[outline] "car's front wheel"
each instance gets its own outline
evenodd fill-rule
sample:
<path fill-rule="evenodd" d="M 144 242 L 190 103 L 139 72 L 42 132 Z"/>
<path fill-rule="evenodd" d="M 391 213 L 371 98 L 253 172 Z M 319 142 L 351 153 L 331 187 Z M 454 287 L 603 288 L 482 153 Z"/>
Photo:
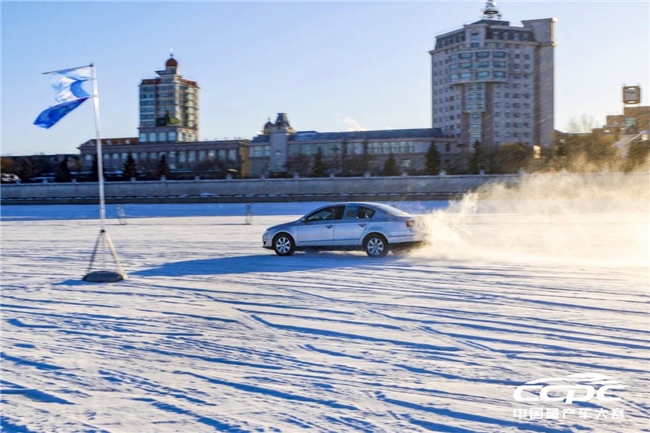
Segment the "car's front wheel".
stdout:
<path fill-rule="evenodd" d="M 275 252 L 278 256 L 291 256 L 295 251 L 295 244 L 291 236 L 284 233 L 282 233 L 275 236 L 273 240 L 273 248 Z"/>
<path fill-rule="evenodd" d="M 389 250 L 388 243 L 384 237 L 378 234 L 372 234 L 367 237 L 364 242 L 364 247 L 366 254 L 370 257 L 377 258 L 386 256 Z"/>

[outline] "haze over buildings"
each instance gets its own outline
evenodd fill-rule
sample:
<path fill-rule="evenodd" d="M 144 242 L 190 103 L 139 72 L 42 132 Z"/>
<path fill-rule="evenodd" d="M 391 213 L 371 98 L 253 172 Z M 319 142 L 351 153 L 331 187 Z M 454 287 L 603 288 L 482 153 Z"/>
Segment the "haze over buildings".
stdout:
<path fill-rule="evenodd" d="M 31 126 L 35 116 L 54 101 L 43 71 L 94 63 L 97 67 L 103 137 L 136 137 L 140 118 L 137 83 L 151 78 L 151 67 L 166 57 L 171 46 L 188 78 L 201 84 L 201 139 L 252 138 L 267 119 L 284 111 L 298 130 L 335 131 L 355 130 L 414 129 L 432 126 L 431 57 L 428 52 L 435 48 L 435 38 L 481 19 L 484 2 L 440 3 L 283 3 L 281 8 L 276 4 L 254 3 L 183 3 L 182 14 L 175 3 L 110 3 L 26 3 L 9 1 L 2 4 L 3 34 L 3 154 L 74 153 L 77 147 L 94 135 L 91 106 L 83 107 L 51 130 L 43 131 Z M 556 129 L 567 130 L 571 120 L 584 115 L 595 120 L 593 126 L 601 125 L 605 116 L 621 113 L 620 84 L 641 84 L 644 102 L 648 100 L 648 3 L 552 3 L 520 2 L 499 4 L 499 12 L 514 26 L 519 26 L 518 20 L 557 17 L 555 60 L 555 91 L 554 120 Z M 174 16 L 174 28 L 161 33 L 159 25 Z"/>

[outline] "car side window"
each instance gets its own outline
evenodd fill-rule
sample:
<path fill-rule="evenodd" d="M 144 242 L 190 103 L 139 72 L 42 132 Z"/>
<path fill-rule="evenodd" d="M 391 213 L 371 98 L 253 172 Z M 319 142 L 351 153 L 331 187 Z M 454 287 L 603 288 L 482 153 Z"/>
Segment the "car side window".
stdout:
<path fill-rule="evenodd" d="M 359 209 L 358 216 L 359 219 L 369 219 L 373 217 L 375 213 L 376 212 L 372 209 L 364 207 L 360 207 Z"/>
<path fill-rule="evenodd" d="M 343 218 L 345 206 L 337 206 L 334 208 L 333 219 L 336 220 L 340 220 Z"/>
<path fill-rule="evenodd" d="M 308 216 L 305 220 L 307 222 L 312 222 L 330 220 L 334 220 L 341 219 L 343 215 L 344 206 L 337 206 L 333 207 L 330 207 L 319 210 Z"/>
<path fill-rule="evenodd" d="M 343 217 L 344 220 L 349 219 L 358 219 L 359 211 L 359 206 L 355 205 L 346 205 Z"/>

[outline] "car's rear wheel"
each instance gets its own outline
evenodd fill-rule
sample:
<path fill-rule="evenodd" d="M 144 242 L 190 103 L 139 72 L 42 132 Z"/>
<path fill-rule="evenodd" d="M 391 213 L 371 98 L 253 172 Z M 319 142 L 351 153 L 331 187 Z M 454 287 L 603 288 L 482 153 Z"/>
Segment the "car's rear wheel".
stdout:
<path fill-rule="evenodd" d="M 275 236 L 273 240 L 273 248 L 275 252 L 278 256 L 291 256 L 295 251 L 295 244 L 291 236 L 284 233 L 282 233 Z"/>
<path fill-rule="evenodd" d="M 372 234 L 365 238 L 364 244 L 364 248 L 366 253 L 369 257 L 376 258 L 382 257 L 386 256 L 389 250 L 388 242 L 386 240 L 382 235 L 376 234 Z"/>

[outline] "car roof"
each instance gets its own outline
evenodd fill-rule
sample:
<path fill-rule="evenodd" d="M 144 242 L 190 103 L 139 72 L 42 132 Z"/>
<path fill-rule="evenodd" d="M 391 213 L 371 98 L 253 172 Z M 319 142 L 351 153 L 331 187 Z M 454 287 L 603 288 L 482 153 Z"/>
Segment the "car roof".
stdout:
<path fill-rule="evenodd" d="M 314 211 L 333 206 L 346 206 L 350 205 L 367 206 L 386 211 L 386 208 L 393 209 L 401 214 L 408 215 L 408 213 L 391 205 L 383 203 L 371 202 L 359 202 L 356 201 L 352 202 L 340 202 L 330 203 L 319 207 L 313 210 Z"/>
<path fill-rule="evenodd" d="M 337 202 L 329 204 L 327 205 L 329 206 L 342 205 L 359 205 L 378 206 L 383 206 L 381 205 L 391 206 L 382 203 L 372 202 L 362 202 L 355 201 L 351 202 Z"/>

